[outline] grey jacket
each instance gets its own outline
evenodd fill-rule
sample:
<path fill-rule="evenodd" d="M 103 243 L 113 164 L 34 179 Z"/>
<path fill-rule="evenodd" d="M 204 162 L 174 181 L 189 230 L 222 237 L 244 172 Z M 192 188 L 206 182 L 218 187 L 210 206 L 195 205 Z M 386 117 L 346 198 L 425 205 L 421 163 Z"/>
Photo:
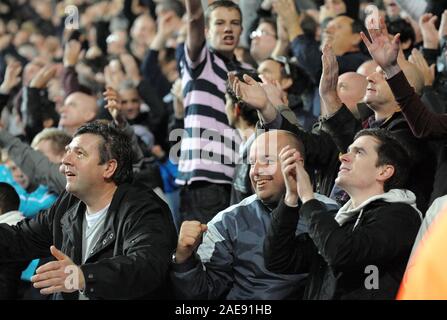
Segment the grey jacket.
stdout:
<path fill-rule="evenodd" d="M 271 214 L 272 209 L 263 204 L 255 194 L 217 214 L 208 224 L 208 231 L 204 234 L 202 243 L 198 249 L 197 254 L 182 264 L 173 264 L 171 278 L 178 298 L 187 299 L 221 299 L 236 300 L 259 299 L 296 299 L 302 297 L 307 275 L 303 274 L 293 275 L 283 275 L 270 272 L 264 267 L 263 242 L 272 221 Z M 317 195 L 320 200 L 328 203 L 328 207 L 337 208 L 336 202 L 323 196 Z M 307 226 L 300 223 L 297 228 L 297 234 L 307 232 Z"/>

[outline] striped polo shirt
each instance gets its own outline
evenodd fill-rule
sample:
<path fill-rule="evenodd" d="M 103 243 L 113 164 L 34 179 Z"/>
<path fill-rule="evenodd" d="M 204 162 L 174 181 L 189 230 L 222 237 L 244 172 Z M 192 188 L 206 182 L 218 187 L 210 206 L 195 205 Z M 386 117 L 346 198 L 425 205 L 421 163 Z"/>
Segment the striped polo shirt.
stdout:
<path fill-rule="evenodd" d="M 204 44 L 199 57 L 196 62 L 191 60 L 185 43 L 185 51 L 181 63 L 182 82 L 185 110 L 184 129 L 181 142 L 177 184 L 182 185 L 189 184 L 195 181 L 205 181 L 222 184 L 231 184 L 238 155 L 237 151 L 240 141 L 237 131 L 229 126 L 225 111 L 225 96 L 227 76 L 227 72 L 238 70 L 252 70 L 251 66 L 237 62 L 236 59 L 230 60 L 213 51 Z"/>

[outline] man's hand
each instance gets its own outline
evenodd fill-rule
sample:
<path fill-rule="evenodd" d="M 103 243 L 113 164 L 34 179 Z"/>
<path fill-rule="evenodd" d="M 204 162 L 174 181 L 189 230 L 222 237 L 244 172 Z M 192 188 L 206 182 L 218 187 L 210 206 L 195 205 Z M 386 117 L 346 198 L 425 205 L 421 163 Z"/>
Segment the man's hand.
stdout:
<path fill-rule="evenodd" d="M 422 15 L 419 19 L 419 26 L 421 30 L 423 40 L 423 44 L 424 48 L 431 49 L 438 49 L 439 45 L 438 31 L 435 24 L 437 19 L 437 16 L 431 13 L 427 13 Z"/>
<path fill-rule="evenodd" d="M 262 110 L 268 107 L 269 100 L 265 92 L 260 83 L 259 83 L 249 76 L 244 74 L 243 80 L 245 81 L 240 81 L 235 74 L 230 72 L 228 76 L 229 81 L 232 86 L 233 91 L 238 98 L 258 110 Z"/>
<path fill-rule="evenodd" d="M 116 125 L 120 127 L 124 126 L 126 122 L 125 118 L 122 113 L 121 109 L 122 105 L 121 104 L 121 100 L 117 91 L 110 87 L 109 86 L 103 94 L 107 103 L 105 107 L 109 112 L 111 115 Z"/>
<path fill-rule="evenodd" d="M 126 79 L 125 75 L 122 69 L 118 60 L 113 60 L 105 67 L 104 71 L 104 75 L 105 79 L 106 87 L 110 87 L 114 89 L 114 90 L 118 90 L 120 83 Z"/>
<path fill-rule="evenodd" d="M 270 100 L 268 96 L 269 89 L 275 89 L 272 87 L 268 88 L 269 83 L 260 83 L 256 81 L 248 75 L 246 73 L 243 77 L 244 81 L 240 81 L 232 72 L 228 73 L 228 78 L 231 85 L 232 85 L 233 91 L 238 98 L 240 100 L 255 108 L 258 112 L 261 118 L 264 122 L 268 123 L 274 120 L 277 114 L 277 110 Z"/>
<path fill-rule="evenodd" d="M 397 61 L 399 50 L 400 42 L 399 38 L 400 34 L 395 35 L 391 40 L 383 17 L 380 17 L 379 29 L 367 29 L 371 38 L 371 42 L 363 32 L 360 33 L 363 41 L 368 49 L 370 54 L 379 66 L 383 69 L 388 79 L 392 77 L 401 71 Z"/>
<path fill-rule="evenodd" d="M 260 75 L 262 82 L 261 86 L 268 98 L 268 99 L 273 106 L 286 105 L 288 105 L 288 101 L 287 94 L 282 88 L 279 82 L 280 81 L 275 80 L 273 81 L 266 77 L 262 75 Z"/>
<path fill-rule="evenodd" d="M 21 79 L 20 75 L 22 68 L 21 64 L 18 61 L 12 60 L 8 64 L 6 70 L 3 83 L 1 84 L 0 89 L 0 93 L 5 94 L 9 94 L 12 89 L 21 82 Z"/>
<path fill-rule="evenodd" d="M 322 56 L 322 73 L 320 81 L 319 90 L 320 95 L 327 114 L 332 114 L 338 111 L 341 107 L 342 103 L 337 93 L 337 86 L 339 74 L 339 68 L 337 60 L 332 48 L 328 43 L 323 47 Z"/>
<path fill-rule="evenodd" d="M 175 13 L 171 11 L 163 14 L 158 17 L 157 22 L 157 31 L 156 35 L 150 44 L 150 48 L 154 50 L 160 51 L 164 48 L 168 39 L 175 33 L 177 25 L 174 22 L 175 17 Z"/>
<path fill-rule="evenodd" d="M 183 263 L 192 255 L 194 251 L 199 245 L 201 243 L 202 235 L 207 229 L 207 225 L 202 224 L 198 221 L 184 221 L 181 226 L 179 234 L 178 242 L 176 252 L 176 263 Z"/>
<path fill-rule="evenodd" d="M 70 40 L 65 46 L 63 60 L 64 67 L 74 67 L 78 62 L 82 55 L 81 52 L 81 44 L 79 41 L 75 40 Z"/>
<path fill-rule="evenodd" d="M 124 67 L 127 78 L 131 79 L 136 87 L 137 86 L 138 86 L 141 81 L 141 78 L 139 70 L 137 63 L 132 55 L 131 55 L 127 53 L 125 54 L 121 54 L 120 57 L 121 62 Z"/>
<path fill-rule="evenodd" d="M 420 70 L 424 77 L 424 82 L 425 86 L 431 86 L 433 83 L 435 79 L 435 66 L 433 63 L 430 67 L 428 64 L 422 53 L 418 50 L 414 48 L 412 51 L 412 53 L 409 58 L 409 62 L 413 63 L 416 67 Z"/>
<path fill-rule="evenodd" d="M 82 271 L 79 266 L 75 265 L 71 259 L 53 246 L 51 246 L 50 248 L 51 254 L 58 260 L 56 261 L 50 262 L 40 267 L 36 271 L 36 275 L 31 278 L 32 281 L 35 288 L 41 289 L 39 293 L 46 295 L 61 292 L 70 293 L 79 290 L 85 290 L 85 279 Z M 75 276 L 74 281 L 73 280 L 72 276 Z"/>
<path fill-rule="evenodd" d="M 172 86 L 171 91 L 170 91 L 174 98 L 173 101 L 174 115 L 176 119 L 183 119 L 184 117 L 184 108 L 182 88 L 182 82 L 181 78 L 178 78 L 174 83 Z"/>
<path fill-rule="evenodd" d="M 274 0 L 273 6 L 278 15 L 278 19 L 282 19 L 287 30 L 290 43 L 298 36 L 304 33 L 301 27 L 301 18 L 296 9 L 295 1 L 291 0 Z"/>
<path fill-rule="evenodd" d="M 56 74 L 57 70 L 57 66 L 55 65 L 47 65 L 39 70 L 39 71 L 30 82 L 29 87 L 33 88 L 42 89 L 46 87 L 51 79 L 53 79 Z"/>
<path fill-rule="evenodd" d="M 296 206 L 298 201 L 299 196 L 297 190 L 297 181 L 296 170 L 297 162 L 302 160 L 300 153 L 296 149 L 286 146 L 280 151 L 279 156 L 281 168 L 281 171 L 283 175 L 286 188 L 285 200 L 285 204 L 289 206 Z"/>

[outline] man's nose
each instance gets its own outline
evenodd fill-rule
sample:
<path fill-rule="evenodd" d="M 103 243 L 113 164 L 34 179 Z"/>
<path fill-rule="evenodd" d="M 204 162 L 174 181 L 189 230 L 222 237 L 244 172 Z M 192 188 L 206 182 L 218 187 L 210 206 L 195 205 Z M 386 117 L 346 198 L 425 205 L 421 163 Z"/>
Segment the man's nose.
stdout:
<path fill-rule="evenodd" d="M 71 158 L 72 153 L 70 152 L 66 152 L 63 157 L 61 162 L 62 162 L 63 165 L 70 165 L 72 163 Z"/>
<path fill-rule="evenodd" d="M 340 154 L 339 159 L 342 162 L 349 162 L 350 160 L 348 151 L 347 153 L 344 153 Z"/>

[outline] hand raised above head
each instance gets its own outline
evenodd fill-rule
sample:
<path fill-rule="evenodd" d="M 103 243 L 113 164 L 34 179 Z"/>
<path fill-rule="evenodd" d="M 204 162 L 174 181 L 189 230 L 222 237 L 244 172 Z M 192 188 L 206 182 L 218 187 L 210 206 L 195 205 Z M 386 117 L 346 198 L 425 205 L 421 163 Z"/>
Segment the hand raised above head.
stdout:
<path fill-rule="evenodd" d="M 397 62 L 400 45 L 400 34 L 396 34 L 393 38 L 389 34 L 383 17 L 380 17 L 379 29 L 367 29 L 371 39 L 370 41 L 363 32 L 360 33 L 361 37 L 373 59 L 385 72 L 388 78 L 389 78 L 400 72 L 400 68 Z"/>

